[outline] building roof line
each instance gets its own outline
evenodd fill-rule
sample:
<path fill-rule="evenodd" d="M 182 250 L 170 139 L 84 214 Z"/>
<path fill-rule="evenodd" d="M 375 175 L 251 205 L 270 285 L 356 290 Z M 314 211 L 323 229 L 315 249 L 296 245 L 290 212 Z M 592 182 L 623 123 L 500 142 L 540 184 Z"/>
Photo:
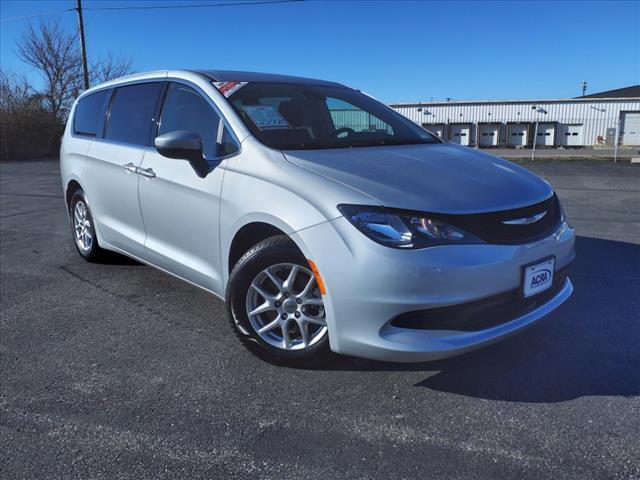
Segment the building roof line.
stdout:
<path fill-rule="evenodd" d="M 438 102 L 422 102 L 394 103 L 388 104 L 392 107 L 415 107 L 438 106 L 465 105 L 492 104 L 533 104 L 556 103 L 591 103 L 618 102 L 622 101 L 627 102 L 635 102 L 640 101 L 640 97 L 620 97 L 618 98 L 586 98 L 564 99 L 544 99 L 522 100 L 478 100 L 460 101 Z"/>

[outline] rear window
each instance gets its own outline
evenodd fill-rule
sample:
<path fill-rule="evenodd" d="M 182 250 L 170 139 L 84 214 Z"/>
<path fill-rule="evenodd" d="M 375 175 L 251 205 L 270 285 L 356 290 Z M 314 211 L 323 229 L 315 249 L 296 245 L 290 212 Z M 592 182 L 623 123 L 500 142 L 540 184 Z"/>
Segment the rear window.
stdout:
<path fill-rule="evenodd" d="M 75 134 L 91 136 L 96 136 L 103 126 L 105 106 L 110 90 L 104 90 L 86 96 L 79 100 L 75 110 L 73 128 Z"/>
<path fill-rule="evenodd" d="M 162 82 L 138 84 L 117 88 L 112 99 L 107 127 L 105 135 L 106 139 L 137 145 L 145 146 L 149 144 L 153 119 L 162 85 Z"/>

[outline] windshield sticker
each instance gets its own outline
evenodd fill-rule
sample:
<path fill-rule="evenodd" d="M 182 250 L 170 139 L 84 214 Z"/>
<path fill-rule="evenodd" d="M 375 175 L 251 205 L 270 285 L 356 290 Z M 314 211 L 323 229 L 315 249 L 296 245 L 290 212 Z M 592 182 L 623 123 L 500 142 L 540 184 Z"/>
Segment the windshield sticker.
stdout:
<path fill-rule="evenodd" d="M 227 98 L 237 91 L 249 82 L 228 81 L 226 82 L 213 82 L 213 84 L 219 91 L 222 94 Z"/>
<path fill-rule="evenodd" d="M 249 116 L 253 122 L 260 130 L 277 129 L 291 129 L 290 125 L 284 117 L 280 113 L 280 112 L 270 105 L 246 105 L 242 107 Z"/>

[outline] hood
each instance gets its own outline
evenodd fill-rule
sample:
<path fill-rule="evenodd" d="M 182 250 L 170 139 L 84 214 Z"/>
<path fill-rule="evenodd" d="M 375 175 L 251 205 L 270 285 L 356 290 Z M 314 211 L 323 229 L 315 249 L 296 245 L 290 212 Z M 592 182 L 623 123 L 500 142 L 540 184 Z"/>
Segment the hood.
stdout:
<path fill-rule="evenodd" d="M 338 149 L 284 151 L 286 158 L 291 162 L 358 190 L 387 207 L 438 213 L 475 213 L 513 209 L 541 202 L 552 195 L 552 188 L 547 182 L 525 169 L 503 159 L 465 147 L 447 143 L 434 144 Z"/>

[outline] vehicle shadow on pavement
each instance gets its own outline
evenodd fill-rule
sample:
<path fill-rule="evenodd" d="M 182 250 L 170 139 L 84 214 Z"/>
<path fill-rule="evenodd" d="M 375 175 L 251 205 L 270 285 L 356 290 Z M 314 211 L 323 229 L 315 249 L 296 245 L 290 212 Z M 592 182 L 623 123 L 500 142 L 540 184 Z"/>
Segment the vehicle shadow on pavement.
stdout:
<path fill-rule="evenodd" d="M 405 371 L 423 371 L 432 373 L 414 386 L 433 390 L 486 399 L 519 402 L 560 402 L 583 396 L 639 396 L 640 390 L 640 245 L 586 237 L 577 237 L 577 257 L 569 273 L 575 288 L 574 294 L 568 302 L 530 329 L 487 348 L 451 359 L 421 364 L 393 364 L 346 359 L 336 361 L 343 362 L 342 368 L 358 370 Z"/>
<path fill-rule="evenodd" d="M 144 266 L 144 264 L 132 258 L 125 255 L 110 251 L 105 251 L 102 257 L 96 262 L 103 265 L 130 266 Z"/>

